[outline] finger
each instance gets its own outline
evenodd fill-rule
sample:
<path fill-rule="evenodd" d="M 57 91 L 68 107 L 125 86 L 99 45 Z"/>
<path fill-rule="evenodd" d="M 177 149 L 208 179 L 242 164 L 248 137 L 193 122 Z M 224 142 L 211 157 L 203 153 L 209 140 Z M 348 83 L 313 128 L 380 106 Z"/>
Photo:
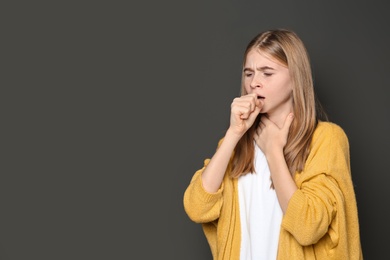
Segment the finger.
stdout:
<path fill-rule="evenodd" d="M 260 112 L 258 108 L 254 108 L 256 109 L 253 111 L 251 111 L 243 115 L 242 114 L 242 119 L 247 120 L 247 123 L 251 126 L 254 122 L 256 118 L 259 113 Z"/>
<path fill-rule="evenodd" d="M 238 102 L 233 104 L 232 109 L 237 111 L 244 112 L 249 112 L 251 111 L 250 106 L 246 103 Z"/>
<path fill-rule="evenodd" d="M 249 119 L 248 118 L 248 114 L 241 114 L 240 117 L 240 119 L 245 120 Z"/>
<path fill-rule="evenodd" d="M 289 129 L 291 125 L 293 120 L 294 120 L 294 116 L 293 113 L 290 113 L 286 118 L 284 123 L 283 128 L 285 131 L 289 131 Z"/>
<path fill-rule="evenodd" d="M 253 106 L 253 111 L 257 107 L 261 109 L 263 106 L 263 102 L 259 99 L 258 99 L 256 94 L 252 93 L 254 94 L 247 95 L 247 97 L 250 101 Z"/>
<path fill-rule="evenodd" d="M 257 99 L 257 95 L 254 93 L 250 93 L 252 94 L 248 94 L 243 96 L 241 96 L 245 98 L 246 97 L 256 100 Z"/>
<path fill-rule="evenodd" d="M 256 98 L 255 103 L 255 105 L 261 109 L 262 109 L 263 105 L 263 101 L 259 99 Z"/>
<path fill-rule="evenodd" d="M 257 95 L 254 93 L 250 94 L 248 94 L 244 96 L 241 97 L 243 101 L 249 102 L 251 106 L 251 110 L 253 111 L 257 105 L 258 106 L 261 107 L 260 103 L 259 105 L 259 100 L 257 99 Z"/>
<path fill-rule="evenodd" d="M 255 106 L 254 109 L 249 116 L 252 121 L 254 122 L 254 121 L 259 114 L 261 110 L 262 109 L 257 106 Z"/>
<path fill-rule="evenodd" d="M 247 97 L 240 97 L 242 98 L 237 98 L 233 100 L 232 106 L 236 106 L 245 107 L 251 112 L 255 110 L 256 105 L 255 100 Z"/>
<path fill-rule="evenodd" d="M 259 113 L 260 113 L 261 109 L 260 107 L 256 105 L 254 97 L 248 96 L 250 97 L 246 96 L 244 97 L 235 99 L 232 104 L 232 112 L 240 116 L 240 119 L 247 120 L 245 119 L 253 120 L 256 118 Z"/>

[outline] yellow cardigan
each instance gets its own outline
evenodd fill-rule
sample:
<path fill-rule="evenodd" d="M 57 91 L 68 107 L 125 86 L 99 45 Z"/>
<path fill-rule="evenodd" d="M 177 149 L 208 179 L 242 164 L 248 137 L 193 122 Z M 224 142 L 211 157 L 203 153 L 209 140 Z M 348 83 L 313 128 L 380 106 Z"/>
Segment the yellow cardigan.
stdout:
<path fill-rule="evenodd" d="M 320 122 L 315 130 L 311 145 L 311 149 L 303 171 L 295 174 L 295 182 L 298 188 L 290 200 L 285 214 L 282 219 L 277 259 L 286 260 L 322 259 L 331 260 L 358 260 L 363 259 L 360 241 L 358 214 L 354 189 L 350 171 L 350 160 L 348 139 L 343 130 L 338 125 L 328 122 Z M 220 189 L 215 193 L 208 193 L 203 189 L 201 175 L 210 160 L 206 159 L 204 163 L 204 167 L 195 173 L 184 194 L 184 208 L 190 219 L 197 223 L 201 223 L 212 253 L 214 260 L 239 260 L 241 235 L 237 179 L 229 177 L 229 166 Z"/>

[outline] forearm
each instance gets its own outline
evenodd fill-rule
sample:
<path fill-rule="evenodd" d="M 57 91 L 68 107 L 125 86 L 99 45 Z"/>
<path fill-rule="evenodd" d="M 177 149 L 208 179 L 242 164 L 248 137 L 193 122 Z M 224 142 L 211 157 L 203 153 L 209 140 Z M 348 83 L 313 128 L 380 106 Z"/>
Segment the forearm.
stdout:
<path fill-rule="evenodd" d="M 278 199 L 280 206 L 284 214 L 286 212 L 288 204 L 292 196 L 297 189 L 297 187 L 290 173 L 283 154 L 283 151 L 275 151 L 267 156 L 267 160 L 268 162 L 272 180 Z"/>
<path fill-rule="evenodd" d="M 234 150 L 236 145 L 241 137 L 228 130 L 225 136 L 223 141 L 218 149 L 211 159 L 205 170 L 203 171 L 202 176 L 202 182 L 204 189 L 208 192 L 212 193 L 218 191 L 222 183 L 229 161 Z"/>

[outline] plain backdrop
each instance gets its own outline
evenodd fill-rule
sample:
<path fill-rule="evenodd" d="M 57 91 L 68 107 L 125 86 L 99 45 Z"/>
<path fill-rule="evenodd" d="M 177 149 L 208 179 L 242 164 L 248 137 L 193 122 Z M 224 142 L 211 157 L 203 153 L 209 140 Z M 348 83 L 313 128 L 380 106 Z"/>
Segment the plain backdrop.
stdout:
<path fill-rule="evenodd" d="M 239 94 L 242 56 L 247 43 L 258 33 L 266 29 L 283 28 L 294 30 L 305 43 L 311 58 L 316 91 L 332 121 L 343 127 L 350 140 L 352 174 L 358 203 L 362 247 L 365 259 L 382 259 L 388 252 L 390 225 L 389 180 L 390 113 L 389 97 L 390 21 L 386 1 L 180 1 L 33 1 L 2 3 L 1 70 L 1 115 L 0 260 L 125 259 L 211 259 L 209 248 L 200 226 L 190 221 L 183 209 L 183 194 L 194 172 L 202 167 L 204 159 L 211 156 L 228 125 L 231 100 Z"/>

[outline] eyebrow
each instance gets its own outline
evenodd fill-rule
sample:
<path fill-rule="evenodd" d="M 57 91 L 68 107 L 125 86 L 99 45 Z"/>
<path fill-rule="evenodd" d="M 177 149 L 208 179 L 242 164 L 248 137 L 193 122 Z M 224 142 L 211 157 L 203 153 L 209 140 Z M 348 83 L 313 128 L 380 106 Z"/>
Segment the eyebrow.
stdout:
<path fill-rule="evenodd" d="M 268 66 L 265 66 L 257 68 L 258 71 L 272 70 L 276 70 L 273 68 Z M 244 68 L 243 72 L 249 71 L 253 71 L 253 69 L 249 68 Z"/>

